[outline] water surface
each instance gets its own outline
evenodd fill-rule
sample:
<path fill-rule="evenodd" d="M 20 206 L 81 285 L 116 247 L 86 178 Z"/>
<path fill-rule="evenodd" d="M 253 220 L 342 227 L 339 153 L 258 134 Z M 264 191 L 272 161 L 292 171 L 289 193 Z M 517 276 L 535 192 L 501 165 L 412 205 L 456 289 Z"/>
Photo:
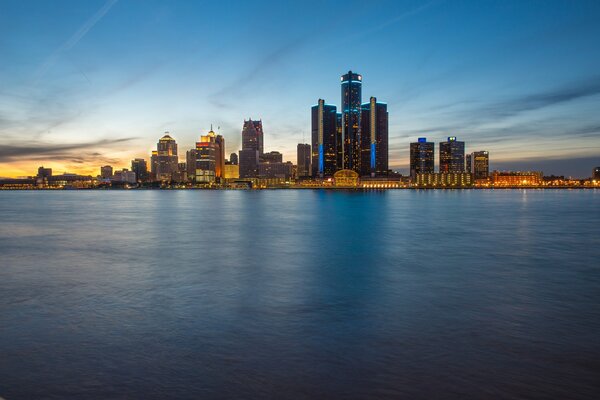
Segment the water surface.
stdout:
<path fill-rule="evenodd" d="M 589 399 L 599 396 L 600 386 L 600 191 L 539 190 L 338 192 L 318 190 L 276 190 L 268 191 L 0 191 L 0 396 L 8 399 L 217 399 L 240 398 L 307 399 L 321 398 L 500 399 Z"/>

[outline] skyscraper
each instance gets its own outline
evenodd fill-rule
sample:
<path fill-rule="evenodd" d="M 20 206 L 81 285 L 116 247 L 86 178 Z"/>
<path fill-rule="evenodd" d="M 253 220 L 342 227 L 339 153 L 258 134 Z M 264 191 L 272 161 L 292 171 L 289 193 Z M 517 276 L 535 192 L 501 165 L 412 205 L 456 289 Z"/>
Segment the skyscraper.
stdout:
<path fill-rule="evenodd" d="M 212 128 L 207 135 L 202 135 L 199 142 L 196 143 L 195 178 L 195 182 L 204 184 L 217 182 L 222 176 L 224 168 L 224 138 L 220 135 L 216 135 Z"/>
<path fill-rule="evenodd" d="M 387 104 L 378 102 L 375 97 L 371 97 L 369 102 L 362 105 L 361 126 L 361 175 L 380 176 L 386 175 L 388 171 L 388 119 Z"/>
<path fill-rule="evenodd" d="M 262 120 L 256 121 L 250 119 L 244 122 L 242 133 L 242 149 L 254 149 L 259 151 L 259 156 L 263 155 L 264 145 L 264 138 L 263 131 Z"/>
<path fill-rule="evenodd" d="M 465 171 L 465 143 L 456 140 L 456 137 L 448 137 L 448 141 L 440 143 L 439 157 L 439 172 L 444 173 L 457 173 Z"/>
<path fill-rule="evenodd" d="M 311 175 L 311 145 L 307 144 L 297 144 L 297 177 L 307 177 Z"/>
<path fill-rule="evenodd" d="M 467 160 L 471 160 L 467 164 L 466 172 L 472 173 L 475 180 L 486 179 L 489 177 L 489 153 L 486 151 L 476 151 L 467 156 Z"/>
<path fill-rule="evenodd" d="M 113 167 L 109 165 L 105 165 L 100 168 L 100 175 L 102 179 L 110 179 L 113 175 Z"/>
<path fill-rule="evenodd" d="M 157 145 L 157 152 L 155 161 L 156 163 L 156 179 L 159 180 L 170 181 L 172 178 L 172 174 L 178 171 L 178 161 L 177 144 L 175 140 L 166 132 L 164 136 L 159 141 Z"/>
<path fill-rule="evenodd" d="M 137 158 L 131 161 L 131 170 L 135 173 L 137 181 L 142 182 L 144 182 L 148 180 L 149 175 L 146 160 L 139 158 Z"/>
<path fill-rule="evenodd" d="M 426 138 L 418 138 L 417 142 L 410 143 L 410 176 L 414 179 L 417 174 L 430 173 L 434 172 L 435 155 L 434 149 L 435 145 L 434 142 L 427 142 Z"/>
<path fill-rule="evenodd" d="M 341 77 L 342 131 L 342 164 L 341 169 L 349 169 L 361 173 L 361 107 L 362 85 L 362 76 L 350 71 Z"/>
<path fill-rule="evenodd" d="M 250 147 L 249 149 L 243 149 L 239 151 L 239 178 L 257 178 L 258 176 L 259 155 L 259 151 Z"/>
<path fill-rule="evenodd" d="M 312 176 L 319 177 L 331 176 L 337 171 L 337 145 L 336 141 L 337 131 L 337 113 L 336 106 L 327 104 L 323 99 L 319 99 L 317 105 L 313 106 L 311 111 L 312 127 Z"/>

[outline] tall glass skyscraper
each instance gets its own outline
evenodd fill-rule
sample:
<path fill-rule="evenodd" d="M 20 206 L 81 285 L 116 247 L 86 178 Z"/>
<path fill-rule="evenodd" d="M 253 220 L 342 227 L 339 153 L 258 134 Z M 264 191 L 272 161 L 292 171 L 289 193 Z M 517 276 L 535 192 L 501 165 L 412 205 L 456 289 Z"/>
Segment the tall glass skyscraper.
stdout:
<path fill-rule="evenodd" d="M 317 177 L 321 177 L 331 176 L 336 172 L 337 168 L 337 109 L 335 105 L 326 104 L 323 99 L 319 99 L 317 105 L 313 106 L 311 111 L 312 141 L 312 176 Z"/>
<path fill-rule="evenodd" d="M 362 105 L 361 126 L 361 176 L 383 176 L 387 174 L 388 170 L 388 119 L 387 104 L 378 102 L 375 97 L 371 97 L 369 102 Z"/>
<path fill-rule="evenodd" d="M 456 140 L 456 137 L 448 137 L 448 141 L 440 143 L 440 151 L 439 172 L 444 173 L 458 173 L 465 172 L 465 143 Z"/>
<path fill-rule="evenodd" d="M 351 71 L 341 77 L 342 131 L 342 169 L 349 169 L 361 173 L 361 112 L 362 90 L 362 76 Z"/>
<path fill-rule="evenodd" d="M 418 138 L 417 142 L 410 143 L 410 174 L 413 179 L 415 178 L 417 174 L 426 173 L 434 173 L 435 154 L 434 149 L 435 145 L 434 142 L 427 142 L 426 138 Z"/>

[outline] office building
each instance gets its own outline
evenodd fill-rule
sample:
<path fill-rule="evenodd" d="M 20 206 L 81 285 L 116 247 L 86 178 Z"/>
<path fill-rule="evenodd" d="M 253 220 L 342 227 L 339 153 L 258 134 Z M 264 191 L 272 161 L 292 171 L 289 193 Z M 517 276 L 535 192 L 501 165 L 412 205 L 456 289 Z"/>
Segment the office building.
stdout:
<path fill-rule="evenodd" d="M 115 182 L 121 182 L 131 184 L 135 184 L 137 181 L 136 173 L 134 171 L 130 171 L 127 169 L 121 169 L 123 170 L 118 170 L 114 172 L 114 175 L 113 175 L 111 180 Z"/>
<path fill-rule="evenodd" d="M 375 97 L 371 97 L 369 102 L 362 104 L 361 119 L 361 176 L 385 176 L 388 172 L 388 119 L 387 104 L 378 102 Z"/>
<path fill-rule="evenodd" d="M 323 99 L 319 99 L 317 105 L 313 106 L 311 110 L 312 130 L 312 176 L 321 178 L 332 176 L 337 169 L 337 145 L 336 141 L 337 131 L 337 111 L 336 106 L 327 104 Z"/>
<path fill-rule="evenodd" d="M 151 166 L 154 170 L 155 179 L 162 181 L 171 181 L 173 173 L 178 172 L 178 159 L 177 144 L 175 140 L 166 132 L 164 136 L 158 141 L 156 154 L 152 155 L 154 165 Z"/>
<path fill-rule="evenodd" d="M 595 167 L 592 174 L 592 179 L 596 180 L 600 180 L 600 167 Z"/>
<path fill-rule="evenodd" d="M 238 165 L 238 155 L 235 153 L 231 153 L 230 158 L 229 160 L 230 164 L 234 165 Z"/>
<path fill-rule="evenodd" d="M 200 141 L 196 143 L 194 181 L 199 184 L 210 184 L 218 182 L 222 178 L 224 167 L 224 139 L 221 135 L 217 135 L 211 128 L 207 135 L 201 136 Z"/>
<path fill-rule="evenodd" d="M 427 142 L 426 138 L 422 137 L 416 142 L 410 143 L 410 175 L 412 179 L 415 179 L 417 174 L 427 174 L 434 173 L 435 163 L 435 152 L 434 150 L 435 146 L 434 142 Z"/>
<path fill-rule="evenodd" d="M 279 162 L 279 163 L 283 162 L 282 155 L 280 152 L 276 151 L 272 151 L 270 152 L 261 154 L 260 159 L 259 159 L 261 163 L 275 163 Z"/>
<path fill-rule="evenodd" d="M 149 176 L 149 174 L 146 160 L 145 160 L 141 158 L 137 158 L 131 161 L 131 170 L 135 173 L 137 181 L 142 182 L 144 182 L 148 180 Z"/>
<path fill-rule="evenodd" d="M 243 149 L 239 151 L 239 178 L 258 178 L 259 152 L 257 149 L 250 148 L 248 149 Z"/>
<path fill-rule="evenodd" d="M 42 166 L 38 168 L 37 178 L 48 178 L 52 176 L 52 169 L 50 168 L 45 168 Z"/>
<path fill-rule="evenodd" d="M 467 163 L 466 167 L 466 171 L 472 173 L 475 180 L 483 180 L 489 178 L 489 153 L 486 151 L 478 151 L 467 155 L 466 159 Z"/>
<path fill-rule="evenodd" d="M 297 171 L 296 176 L 301 178 L 311 176 L 311 144 L 301 144 L 301 143 L 297 145 Z"/>
<path fill-rule="evenodd" d="M 502 187 L 521 187 L 538 186 L 542 185 L 543 179 L 543 173 L 540 171 L 493 171 L 491 175 L 491 182 L 493 186 Z"/>
<path fill-rule="evenodd" d="M 351 71 L 341 76 L 341 105 L 342 119 L 341 123 L 342 127 L 342 165 L 337 169 L 348 169 L 356 172 L 361 173 L 361 118 L 362 84 L 362 76 Z"/>
<path fill-rule="evenodd" d="M 276 178 L 282 178 L 289 181 L 293 175 L 293 163 L 289 162 L 263 162 L 259 163 L 259 172 L 258 177 L 263 179 Z"/>
<path fill-rule="evenodd" d="M 456 140 L 456 137 L 448 137 L 448 141 L 440 143 L 439 156 L 439 172 L 444 173 L 458 173 L 465 172 L 465 143 Z"/>
<path fill-rule="evenodd" d="M 100 167 L 100 177 L 103 179 L 108 179 L 112 178 L 113 174 L 113 167 L 109 165 L 105 165 Z"/>
<path fill-rule="evenodd" d="M 250 120 L 244 120 L 244 123 L 242 131 L 242 149 L 253 149 L 259 151 L 259 156 L 263 155 L 264 147 L 264 138 L 262 120 L 256 121 Z"/>
<path fill-rule="evenodd" d="M 411 184 L 416 187 L 429 188 L 458 188 L 471 187 L 473 184 L 472 174 L 465 172 L 458 172 L 454 173 L 417 173 Z"/>
<path fill-rule="evenodd" d="M 233 164 L 229 163 L 224 166 L 224 176 L 222 176 L 226 179 L 237 179 L 240 177 L 239 172 L 239 165 L 237 164 Z"/>

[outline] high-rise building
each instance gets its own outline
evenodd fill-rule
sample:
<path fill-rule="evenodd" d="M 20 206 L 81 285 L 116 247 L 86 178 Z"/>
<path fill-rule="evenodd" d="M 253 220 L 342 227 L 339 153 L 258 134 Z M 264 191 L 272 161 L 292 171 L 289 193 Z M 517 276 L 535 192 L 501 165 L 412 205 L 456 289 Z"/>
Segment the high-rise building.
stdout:
<path fill-rule="evenodd" d="M 254 149 L 259 151 L 259 156 L 263 155 L 264 145 L 264 136 L 263 131 L 262 120 L 256 121 L 250 119 L 244 122 L 242 133 L 242 149 Z"/>
<path fill-rule="evenodd" d="M 109 165 L 105 165 L 107 166 L 102 166 L 100 169 L 100 177 L 103 179 L 108 179 L 112 178 L 113 174 L 113 167 Z"/>
<path fill-rule="evenodd" d="M 282 155 L 280 152 L 276 151 L 272 151 L 267 153 L 263 153 L 261 157 L 260 158 L 260 162 L 263 163 L 275 163 L 279 162 L 279 163 L 283 162 Z"/>
<path fill-rule="evenodd" d="M 243 149 L 239 151 L 239 178 L 257 178 L 258 176 L 259 155 L 259 151 L 250 147 L 249 149 Z"/>
<path fill-rule="evenodd" d="M 131 161 L 131 170 L 135 173 L 137 181 L 142 182 L 144 182 L 148 180 L 149 176 L 146 159 L 145 160 L 141 158 L 137 158 Z"/>
<path fill-rule="evenodd" d="M 186 152 L 186 166 L 187 178 L 188 182 L 192 182 L 195 181 L 196 166 L 196 162 L 198 155 L 197 149 L 193 148 L 195 149 L 191 149 Z"/>
<path fill-rule="evenodd" d="M 475 180 L 487 179 L 489 176 L 489 153 L 486 151 L 478 151 L 470 154 L 467 154 L 466 159 L 467 160 L 466 171 L 472 174 Z"/>
<path fill-rule="evenodd" d="M 157 180 L 166 181 L 171 181 L 173 173 L 178 172 L 178 161 L 177 144 L 175 140 L 166 132 L 164 136 L 159 141 L 157 145 L 157 151 L 155 161 L 156 165 L 154 166 L 155 170 L 155 176 Z"/>
<path fill-rule="evenodd" d="M 337 131 L 337 113 L 336 106 L 327 104 L 323 99 L 319 99 L 318 104 L 312 107 L 311 116 L 312 114 L 312 176 L 319 177 L 331 176 L 337 171 L 337 145 L 336 141 Z"/>
<path fill-rule="evenodd" d="M 231 165 L 238 165 L 238 157 L 237 153 L 231 153 L 230 158 L 229 160 Z"/>
<path fill-rule="evenodd" d="M 595 167 L 592 174 L 592 179 L 596 180 L 600 180 L 600 167 Z"/>
<path fill-rule="evenodd" d="M 458 173 L 465 172 L 465 143 L 456 140 L 456 137 L 448 137 L 448 141 L 440 143 L 439 156 L 439 172 L 444 173 Z"/>
<path fill-rule="evenodd" d="M 52 169 L 50 168 L 45 168 L 42 166 L 38 168 L 38 172 L 37 177 L 40 178 L 48 178 L 52 176 Z"/>
<path fill-rule="evenodd" d="M 369 102 L 362 105 L 361 126 L 361 176 L 383 176 L 388 174 L 388 119 L 387 104 L 378 102 L 375 97 L 371 97 Z"/>
<path fill-rule="evenodd" d="M 224 169 L 224 138 L 220 135 L 216 135 L 212 128 L 207 135 L 201 136 L 200 141 L 196 143 L 195 177 L 195 182 L 204 184 L 217 182 L 222 177 Z"/>
<path fill-rule="evenodd" d="M 410 175 L 414 180 L 418 174 L 427 174 L 434 173 L 435 158 L 435 154 L 434 150 L 435 146 L 434 142 L 427 142 L 426 138 L 418 138 L 417 142 L 410 143 Z"/>
<path fill-rule="evenodd" d="M 311 175 L 311 145 L 307 144 L 297 144 L 297 177 L 307 177 Z"/>
<path fill-rule="evenodd" d="M 342 75 L 341 80 L 342 133 L 342 166 L 338 169 L 349 169 L 361 173 L 361 118 L 362 84 L 362 76 L 351 71 L 346 74 Z"/>
<path fill-rule="evenodd" d="M 336 115 L 336 169 L 340 171 L 343 167 L 343 155 L 344 153 L 343 148 L 342 120 L 343 120 L 341 112 L 337 112 Z"/>

